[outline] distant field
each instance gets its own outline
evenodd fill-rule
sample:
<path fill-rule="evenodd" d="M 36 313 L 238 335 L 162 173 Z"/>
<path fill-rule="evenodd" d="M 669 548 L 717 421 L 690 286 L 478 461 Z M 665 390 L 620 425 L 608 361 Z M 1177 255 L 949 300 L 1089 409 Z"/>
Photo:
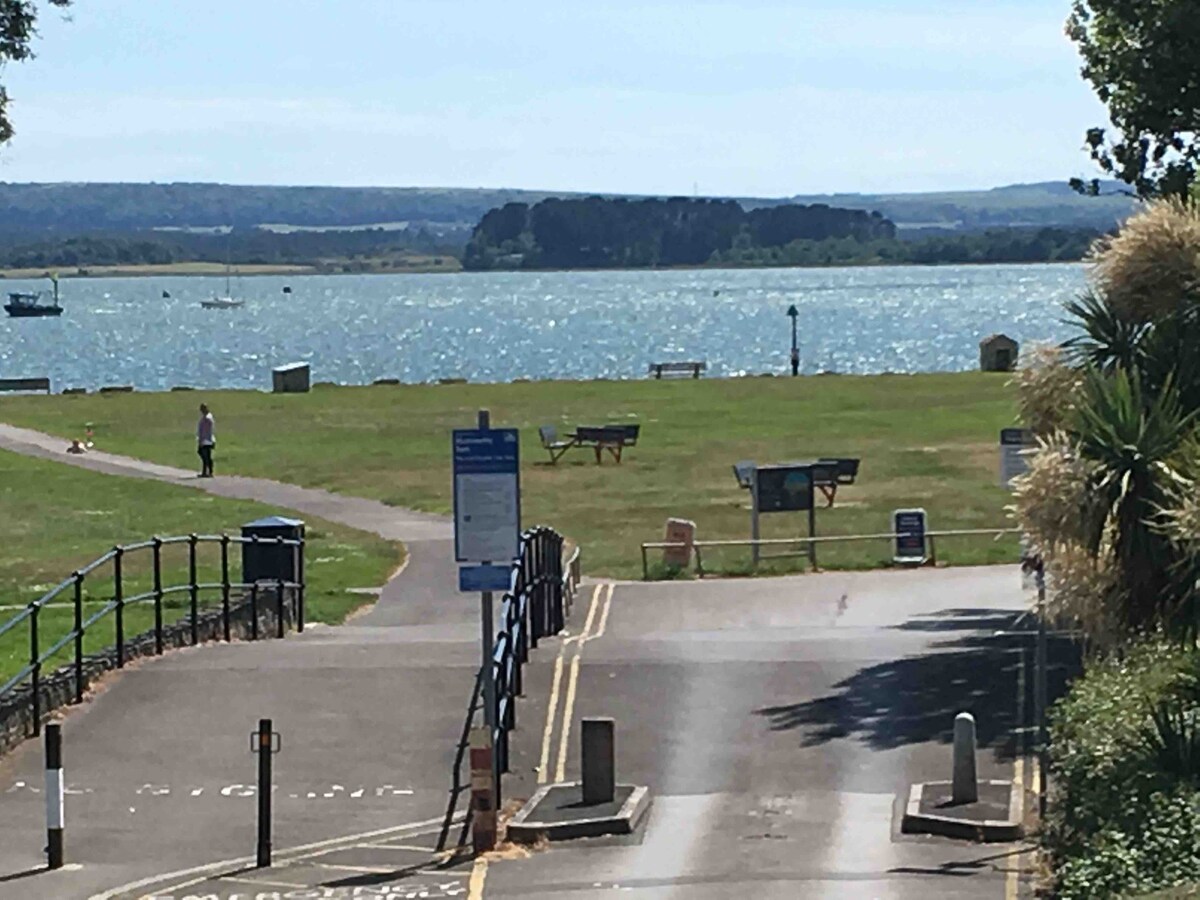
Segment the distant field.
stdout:
<path fill-rule="evenodd" d="M 142 265 L 90 266 L 80 269 L 59 269 L 55 271 L 62 279 L 80 277 L 130 277 L 162 275 L 172 276 L 187 275 L 224 275 L 226 266 L 222 263 L 204 262 L 178 262 L 168 264 Z M 240 264 L 231 267 L 233 275 L 263 275 L 310 274 L 317 271 L 316 267 L 304 265 L 256 265 Z M 48 270 L 44 268 L 0 269 L 0 277 L 16 279 L 44 278 Z"/>
<path fill-rule="evenodd" d="M 75 438 L 92 421 L 100 448 L 181 466 L 194 466 L 193 428 L 198 402 L 209 403 L 217 420 L 219 473 L 263 476 L 439 513 L 450 512 L 450 429 L 474 425 L 476 409 L 489 408 L 494 424 L 521 429 L 524 521 L 553 524 L 581 544 L 589 573 L 640 578 L 640 542 L 661 539 L 667 517 L 694 519 L 701 539 L 748 538 L 748 497 L 731 476 L 731 463 L 748 458 L 762 463 L 835 455 L 862 457 L 860 483 L 843 489 L 835 509 L 818 511 L 818 531 L 827 535 L 888 531 L 892 509 L 925 506 L 934 529 L 1004 526 L 1009 495 L 996 486 L 998 430 L 1014 423 L 1014 401 L 1004 375 L 968 374 L 715 379 L 698 381 L 544 382 L 490 385 L 441 385 L 320 388 L 307 395 L 276 395 L 243 391 L 0 398 L 0 420 Z M 563 434 L 576 425 L 639 421 L 643 438 L 618 467 L 609 460 L 597 467 L 589 451 L 573 450 L 554 467 L 538 443 L 537 426 L 554 423 Z M 939 558 L 958 564 L 1015 560 L 1015 541 L 961 538 L 938 543 Z M 823 548 L 820 561 L 831 568 L 887 565 L 892 553 L 886 542 Z M 801 515 L 765 516 L 764 537 L 797 536 L 805 529 Z M 733 575 L 748 571 L 748 553 L 738 550 L 706 557 L 706 565 Z"/>
<path fill-rule="evenodd" d="M 310 264 L 234 264 L 231 268 L 232 274 L 238 276 L 332 274 L 345 273 L 420 273 L 461 271 L 459 260 L 452 256 L 405 255 L 400 257 L 387 257 L 356 259 L 329 258 Z M 48 271 L 54 271 L 60 278 L 103 277 L 182 276 L 220 276 L 225 274 L 225 264 L 217 262 L 192 261 L 158 264 L 71 267 L 11 268 L 0 268 L 0 278 L 17 279 L 39 279 L 47 276 Z"/>
<path fill-rule="evenodd" d="M 79 568 L 121 543 L 132 543 L 157 535 L 239 533 L 241 524 L 280 510 L 256 503 L 218 498 L 190 488 L 102 474 L 0 451 L 0 625 L 12 618 L 20 606 L 38 598 Z M 336 623 L 370 598 L 346 589 L 381 585 L 403 559 L 403 549 L 374 535 L 307 517 L 309 546 L 306 558 L 306 607 L 309 620 Z M 28 662 L 28 625 L 21 625 L 0 637 L 0 685 Z M 131 554 L 125 564 L 126 596 L 151 589 L 150 553 Z M 163 551 L 163 581 L 166 586 L 187 582 L 187 545 L 176 545 Z M 73 627 L 70 610 L 54 608 L 41 615 L 40 630 L 44 649 Z M 112 596 L 111 566 L 105 566 L 87 580 L 88 616 Z M 219 582 L 219 545 L 199 545 L 199 580 Z M 152 626 L 153 606 L 144 603 L 127 608 L 126 631 L 131 636 Z M 111 615 L 88 631 L 87 650 L 100 649 L 115 642 Z M 172 622 L 186 614 L 185 594 L 166 601 L 165 619 Z M 219 592 L 201 597 L 203 605 L 219 603 Z M 240 570 L 240 556 L 233 556 L 234 577 Z"/>

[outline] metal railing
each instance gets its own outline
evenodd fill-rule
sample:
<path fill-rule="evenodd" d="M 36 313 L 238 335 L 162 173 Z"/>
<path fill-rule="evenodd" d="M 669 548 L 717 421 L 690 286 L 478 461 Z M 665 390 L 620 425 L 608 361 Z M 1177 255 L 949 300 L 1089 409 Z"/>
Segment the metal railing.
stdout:
<path fill-rule="evenodd" d="M 231 610 L 235 591 L 249 597 L 250 638 L 259 639 L 260 591 L 274 590 L 276 637 L 284 637 L 286 613 L 290 613 L 299 632 L 304 630 L 304 539 L 275 538 L 193 534 L 184 536 L 156 537 L 136 543 L 119 545 L 76 571 L 0 626 L 0 638 L 24 624 L 28 626 L 28 663 L 0 686 L 0 701 L 28 680 L 34 735 L 41 733 L 43 666 L 73 643 L 74 703 L 82 702 L 85 690 L 84 665 L 84 637 L 112 614 L 116 667 L 123 668 L 128 659 L 125 611 L 136 604 L 153 604 L 154 615 L 153 636 L 155 656 L 164 652 L 164 600 L 182 594 L 186 594 L 188 645 L 200 643 L 200 595 L 202 591 L 220 591 L 221 635 L 225 641 L 231 640 Z M 272 579 L 250 584 L 229 581 L 230 544 L 297 547 L 297 580 Z M 74 610 L 71 629 L 46 647 L 39 626 L 42 614 L 64 595 L 57 606 L 68 605 Z M 170 586 L 163 585 L 163 548 L 175 545 L 187 545 L 187 583 Z M 130 556 L 147 551 L 151 554 L 150 567 L 151 589 L 128 596 Z M 220 549 L 220 581 L 199 582 L 198 546 L 215 543 Z M 99 609 L 86 618 L 84 610 L 86 589 L 100 580 L 97 571 L 111 562 L 111 580 L 103 579 L 110 596 L 99 601 Z M 291 592 L 291 610 L 285 609 L 287 592 Z"/>
<path fill-rule="evenodd" d="M 497 807 L 500 802 L 500 775 L 509 770 L 509 732 L 517 725 L 517 698 L 523 693 L 523 666 L 528 661 L 529 650 L 537 647 L 540 639 L 561 632 L 570 613 L 581 580 L 581 555 L 578 547 L 564 560 L 564 539 L 549 527 L 535 527 L 522 534 L 517 555 L 512 564 L 510 589 L 503 597 L 498 628 L 491 660 L 495 681 L 495 707 L 493 711 L 493 756 L 496 773 Z"/>
<path fill-rule="evenodd" d="M 733 547 L 805 546 L 862 541 L 893 541 L 899 538 L 920 536 L 915 532 L 882 532 L 872 534 L 850 535 L 835 535 L 770 539 L 743 539 L 684 542 L 642 542 L 641 547 L 643 574 L 643 580 L 649 580 L 649 551 L 656 549 L 692 549 L 696 567 L 696 574 L 701 577 L 705 574 L 703 563 L 703 549 Z M 931 563 L 937 564 L 936 539 L 940 537 L 991 536 L 996 539 L 1004 535 L 1020 535 L 1020 528 L 1002 527 L 985 529 L 963 529 L 928 531 L 924 532 L 928 558 Z M 809 549 L 794 554 L 779 554 L 773 557 L 764 555 L 762 559 L 780 558 L 812 554 Z"/>

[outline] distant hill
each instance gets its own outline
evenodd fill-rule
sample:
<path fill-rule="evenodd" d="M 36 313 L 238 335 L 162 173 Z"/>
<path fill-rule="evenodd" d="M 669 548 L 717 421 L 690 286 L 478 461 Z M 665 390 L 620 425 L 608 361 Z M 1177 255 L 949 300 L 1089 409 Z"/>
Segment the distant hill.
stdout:
<path fill-rule="evenodd" d="M 164 228 L 200 229 L 231 225 L 241 228 L 268 225 L 290 228 L 349 228 L 368 225 L 425 229 L 434 233 L 463 232 L 463 239 L 488 211 L 514 201 L 533 205 L 548 197 L 579 198 L 586 194 L 527 190 L 448 188 L 285 187 L 196 183 L 147 184 L 119 183 L 0 184 L 0 231 L 43 231 L 60 233 L 130 232 Z M 1072 193 L 1064 181 L 999 187 L 992 190 L 914 194 L 857 194 L 803 195 L 787 198 L 735 198 L 748 209 L 786 204 L 817 204 L 882 213 L 905 233 L 923 229 L 969 231 L 1000 227 L 1067 226 L 1108 230 L 1130 213 L 1134 201 L 1124 196 L 1084 197 Z"/>
<path fill-rule="evenodd" d="M 1126 187 L 1115 182 L 1101 184 L 1102 196 L 1089 197 L 1076 194 L 1065 181 L 1010 185 L 983 191 L 942 192 L 933 193 L 796 195 L 780 202 L 803 204 L 824 203 L 838 207 L 877 211 L 894 222 L 901 231 L 939 230 L 972 231 L 1001 227 L 1077 227 L 1108 231 L 1128 217 L 1135 208 L 1136 200 L 1116 192 Z"/>

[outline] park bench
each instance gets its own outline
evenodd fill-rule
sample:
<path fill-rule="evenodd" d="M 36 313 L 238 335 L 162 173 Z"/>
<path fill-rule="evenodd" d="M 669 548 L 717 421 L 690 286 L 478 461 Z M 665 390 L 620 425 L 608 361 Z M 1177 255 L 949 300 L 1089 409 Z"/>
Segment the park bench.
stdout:
<path fill-rule="evenodd" d="M 564 440 L 559 440 L 556 427 L 549 424 L 538 429 L 542 445 L 549 453 L 553 464 L 572 447 L 586 447 L 593 448 L 598 465 L 602 460 L 602 453 L 607 450 L 619 464 L 625 447 L 636 446 L 640 431 L 640 424 L 623 424 L 600 426 L 580 426 Z"/>
<path fill-rule="evenodd" d="M 50 393 L 50 378 L 7 378 L 0 380 L 0 391 L 7 392 L 41 392 Z"/>
<path fill-rule="evenodd" d="M 649 367 L 649 373 L 659 380 L 665 377 L 691 377 L 697 380 L 707 367 L 706 361 L 689 361 L 685 362 L 651 363 Z"/>

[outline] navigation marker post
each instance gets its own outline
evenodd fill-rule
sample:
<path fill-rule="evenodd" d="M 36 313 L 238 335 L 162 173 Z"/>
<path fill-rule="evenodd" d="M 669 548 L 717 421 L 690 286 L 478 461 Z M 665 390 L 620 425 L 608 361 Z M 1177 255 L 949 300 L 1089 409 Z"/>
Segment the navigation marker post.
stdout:
<path fill-rule="evenodd" d="M 491 429 L 489 411 L 479 410 L 476 430 L 456 429 L 452 435 L 455 561 L 472 564 L 459 569 L 460 592 L 481 592 L 481 670 L 490 778 L 486 791 L 474 771 L 472 795 L 476 805 L 476 850 L 494 845 L 495 828 L 486 826 L 489 818 L 494 822 L 498 796 L 498 773 L 495 768 L 495 754 L 490 752 L 496 728 L 496 697 L 493 655 L 495 646 L 493 591 L 506 591 L 510 585 L 510 561 L 518 554 L 520 533 L 519 434 L 516 429 Z"/>
<path fill-rule="evenodd" d="M 789 306 L 786 314 L 791 318 L 791 352 L 790 356 L 791 368 L 791 373 L 793 377 L 798 376 L 799 364 L 799 358 L 797 328 L 798 311 L 795 305 L 793 304 Z"/>

